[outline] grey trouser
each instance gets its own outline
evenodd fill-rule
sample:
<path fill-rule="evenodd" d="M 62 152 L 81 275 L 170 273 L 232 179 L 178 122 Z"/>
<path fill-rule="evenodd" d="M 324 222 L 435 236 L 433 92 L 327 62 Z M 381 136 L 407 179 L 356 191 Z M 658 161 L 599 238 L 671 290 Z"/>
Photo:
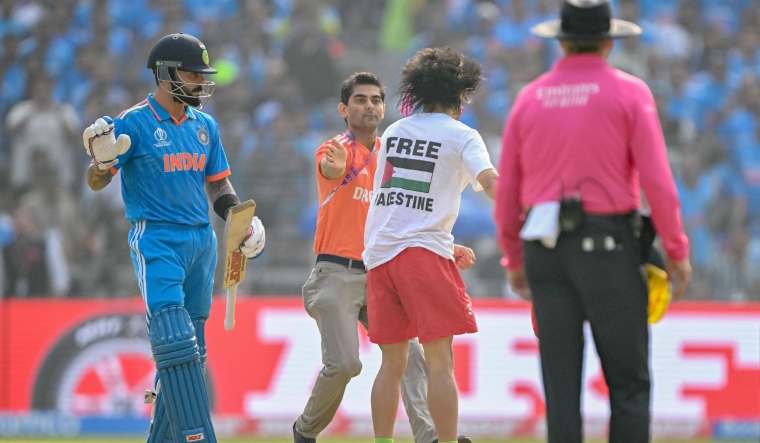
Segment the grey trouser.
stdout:
<path fill-rule="evenodd" d="M 357 320 L 367 328 L 366 287 L 366 272 L 358 269 L 349 269 L 344 266 L 328 262 L 317 262 L 302 291 L 305 309 L 316 322 L 321 334 L 323 368 L 319 374 L 303 413 L 298 419 L 295 427 L 305 437 L 316 438 L 333 419 L 341 403 L 346 387 L 350 380 L 361 372 L 362 365 L 359 359 L 359 344 Z M 427 406 L 427 370 L 421 345 L 415 338 L 410 343 L 410 353 L 401 388 L 403 401 L 413 432 L 415 443 L 430 443 L 438 437 Z"/>

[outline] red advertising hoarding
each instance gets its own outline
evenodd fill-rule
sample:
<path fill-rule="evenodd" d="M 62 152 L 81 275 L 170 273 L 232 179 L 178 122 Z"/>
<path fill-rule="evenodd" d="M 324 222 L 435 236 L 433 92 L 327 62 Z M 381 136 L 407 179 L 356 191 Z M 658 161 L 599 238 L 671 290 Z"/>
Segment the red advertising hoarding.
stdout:
<path fill-rule="evenodd" d="M 149 407 L 143 404 L 143 391 L 151 387 L 154 375 L 141 298 L 126 300 L 10 300 L 0 301 L 0 413 L 23 414 L 35 410 L 53 410 L 74 416 L 149 417 Z M 710 435 L 715 423 L 730 420 L 760 423 L 760 305 L 733 305 L 702 303 L 674 303 L 664 320 L 651 328 L 654 435 Z M 304 406 L 321 365 L 319 332 L 297 297 L 253 298 L 238 298 L 235 330 L 224 331 L 224 298 L 216 298 L 207 327 L 208 367 L 207 380 L 217 425 L 224 435 L 250 433 L 262 435 L 286 433 Z M 474 301 L 480 332 L 455 338 L 456 374 L 460 395 L 461 428 L 483 436 L 542 435 L 545 410 L 540 379 L 537 343 L 530 324 L 528 303 L 483 299 Z M 370 344 L 360 327 L 362 373 L 350 383 L 338 416 L 328 430 L 334 434 L 367 434 L 371 430 L 370 389 L 380 363 L 380 349 Z M 583 409 L 591 433 L 603 434 L 609 407 L 597 355 L 588 348 L 586 355 Z M 400 433 L 408 432 L 406 425 L 397 427 Z"/>

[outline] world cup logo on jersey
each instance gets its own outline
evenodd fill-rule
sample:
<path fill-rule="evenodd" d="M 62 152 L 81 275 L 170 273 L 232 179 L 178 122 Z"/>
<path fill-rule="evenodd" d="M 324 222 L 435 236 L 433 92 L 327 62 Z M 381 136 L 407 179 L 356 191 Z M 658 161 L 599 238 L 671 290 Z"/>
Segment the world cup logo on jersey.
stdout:
<path fill-rule="evenodd" d="M 154 133 L 154 137 L 157 141 L 158 142 L 153 145 L 157 147 L 167 146 L 171 144 L 172 143 L 166 140 L 168 136 L 167 132 L 161 128 L 160 127 L 156 129 Z"/>

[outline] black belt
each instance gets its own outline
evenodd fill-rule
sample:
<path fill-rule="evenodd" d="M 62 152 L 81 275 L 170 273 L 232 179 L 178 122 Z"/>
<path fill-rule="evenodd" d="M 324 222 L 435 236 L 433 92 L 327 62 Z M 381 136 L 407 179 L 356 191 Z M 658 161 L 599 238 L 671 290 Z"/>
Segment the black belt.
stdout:
<path fill-rule="evenodd" d="M 584 216 L 585 220 L 590 222 L 599 221 L 604 221 L 625 224 L 631 227 L 637 237 L 642 228 L 642 217 L 638 211 L 632 211 L 627 213 L 609 214 L 604 215 L 602 214 L 597 214 L 585 213 Z"/>
<path fill-rule="evenodd" d="M 612 221 L 631 222 L 636 221 L 639 217 L 639 211 L 633 211 L 625 213 L 603 214 L 596 214 L 585 212 L 584 211 L 584 215 L 587 220 L 601 220 Z"/>
<path fill-rule="evenodd" d="M 346 267 L 349 269 L 357 269 L 367 271 L 363 261 L 346 258 L 334 255 L 326 254 L 318 254 L 316 262 L 322 262 L 320 261 L 335 263 Z"/>

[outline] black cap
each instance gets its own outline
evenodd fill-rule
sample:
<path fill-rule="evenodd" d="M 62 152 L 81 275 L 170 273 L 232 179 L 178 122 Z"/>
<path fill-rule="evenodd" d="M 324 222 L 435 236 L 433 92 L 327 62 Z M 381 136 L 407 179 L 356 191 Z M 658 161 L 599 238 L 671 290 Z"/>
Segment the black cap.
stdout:
<path fill-rule="evenodd" d="M 531 32 L 538 36 L 548 38 L 556 38 L 569 40 L 574 39 L 589 39 L 629 37 L 641 34 L 642 30 L 638 25 L 628 21 L 612 18 L 611 6 L 609 0 L 564 0 L 560 12 L 560 18 L 543 22 L 531 28 Z"/>
<path fill-rule="evenodd" d="M 199 39 L 187 34 L 178 33 L 168 35 L 162 38 L 155 44 L 150 53 L 147 65 L 149 69 L 156 68 L 160 66 L 172 67 L 182 71 L 205 74 L 214 74 L 219 72 L 209 66 L 209 57 L 205 46 Z"/>

